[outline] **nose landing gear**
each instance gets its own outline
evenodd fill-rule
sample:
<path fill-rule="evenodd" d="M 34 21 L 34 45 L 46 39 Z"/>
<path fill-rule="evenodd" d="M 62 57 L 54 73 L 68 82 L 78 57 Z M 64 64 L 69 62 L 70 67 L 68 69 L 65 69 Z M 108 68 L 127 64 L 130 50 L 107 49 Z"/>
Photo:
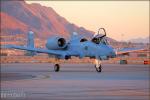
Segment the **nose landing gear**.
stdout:
<path fill-rule="evenodd" d="M 97 72 L 101 72 L 102 70 L 101 61 L 97 59 L 95 59 L 95 67 Z"/>

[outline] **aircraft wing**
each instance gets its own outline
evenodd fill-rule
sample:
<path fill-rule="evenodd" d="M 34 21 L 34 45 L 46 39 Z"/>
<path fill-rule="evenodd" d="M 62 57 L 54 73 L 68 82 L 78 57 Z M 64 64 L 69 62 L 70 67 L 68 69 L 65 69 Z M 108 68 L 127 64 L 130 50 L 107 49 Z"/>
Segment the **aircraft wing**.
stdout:
<path fill-rule="evenodd" d="M 139 51 L 146 50 L 142 48 L 123 48 L 118 50 L 117 51 L 117 55 L 126 54 L 127 53 Z"/>
<path fill-rule="evenodd" d="M 62 56 L 67 54 L 67 51 L 59 50 L 60 51 L 56 50 L 50 50 L 38 48 L 27 47 L 23 46 L 11 45 L 6 45 L 1 48 L 7 48 L 9 49 L 13 48 L 14 49 L 25 50 L 33 52 L 42 53 L 50 54 L 53 55 Z"/>

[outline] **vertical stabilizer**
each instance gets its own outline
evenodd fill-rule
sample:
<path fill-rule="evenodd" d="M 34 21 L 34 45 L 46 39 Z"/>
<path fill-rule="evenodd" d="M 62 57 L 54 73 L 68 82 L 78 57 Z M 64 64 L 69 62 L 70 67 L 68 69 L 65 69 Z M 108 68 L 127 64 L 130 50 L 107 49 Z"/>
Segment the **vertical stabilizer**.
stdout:
<path fill-rule="evenodd" d="M 34 33 L 31 31 L 29 31 L 27 39 L 27 47 L 30 48 L 34 48 Z M 25 55 L 28 56 L 32 56 L 36 55 L 36 52 L 31 51 L 27 51 Z"/>
<path fill-rule="evenodd" d="M 34 48 L 34 33 L 31 31 L 30 30 L 28 34 L 27 47 Z"/>

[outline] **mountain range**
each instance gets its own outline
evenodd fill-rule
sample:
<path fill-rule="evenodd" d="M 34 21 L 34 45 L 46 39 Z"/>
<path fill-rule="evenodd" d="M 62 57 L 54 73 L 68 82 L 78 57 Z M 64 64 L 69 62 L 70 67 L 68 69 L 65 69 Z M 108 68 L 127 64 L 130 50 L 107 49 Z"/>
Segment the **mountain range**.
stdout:
<path fill-rule="evenodd" d="M 2 1 L 1 4 L 1 26 L 1 35 L 20 34 L 25 34 L 29 31 L 31 30 L 34 31 L 36 36 L 42 38 L 46 39 L 48 37 L 54 35 L 62 35 L 65 37 L 69 37 L 74 31 L 80 33 L 78 34 L 83 34 L 86 36 L 91 37 L 94 32 L 88 30 L 82 27 L 80 27 L 74 24 L 69 22 L 58 14 L 50 7 L 41 6 L 40 4 L 28 4 L 24 1 Z"/>
<path fill-rule="evenodd" d="M 136 38 L 128 40 L 129 42 L 136 43 L 149 43 L 150 41 L 150 37 L 145 37 L 147 38 Z"/>

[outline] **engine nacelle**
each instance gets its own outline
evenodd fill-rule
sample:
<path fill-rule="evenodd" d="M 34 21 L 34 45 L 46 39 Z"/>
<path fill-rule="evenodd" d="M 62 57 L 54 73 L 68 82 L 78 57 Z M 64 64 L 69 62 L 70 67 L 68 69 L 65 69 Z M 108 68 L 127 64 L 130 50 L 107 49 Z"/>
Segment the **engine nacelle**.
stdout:
<path fill-rule="evenodd" d="M 53 37 L 48 39 L 46 44 L 46 48 L 50 50 L 55 50 L 62 49 L 66 47 L 66 40 L 63 38 L 57 37 Z"/>

